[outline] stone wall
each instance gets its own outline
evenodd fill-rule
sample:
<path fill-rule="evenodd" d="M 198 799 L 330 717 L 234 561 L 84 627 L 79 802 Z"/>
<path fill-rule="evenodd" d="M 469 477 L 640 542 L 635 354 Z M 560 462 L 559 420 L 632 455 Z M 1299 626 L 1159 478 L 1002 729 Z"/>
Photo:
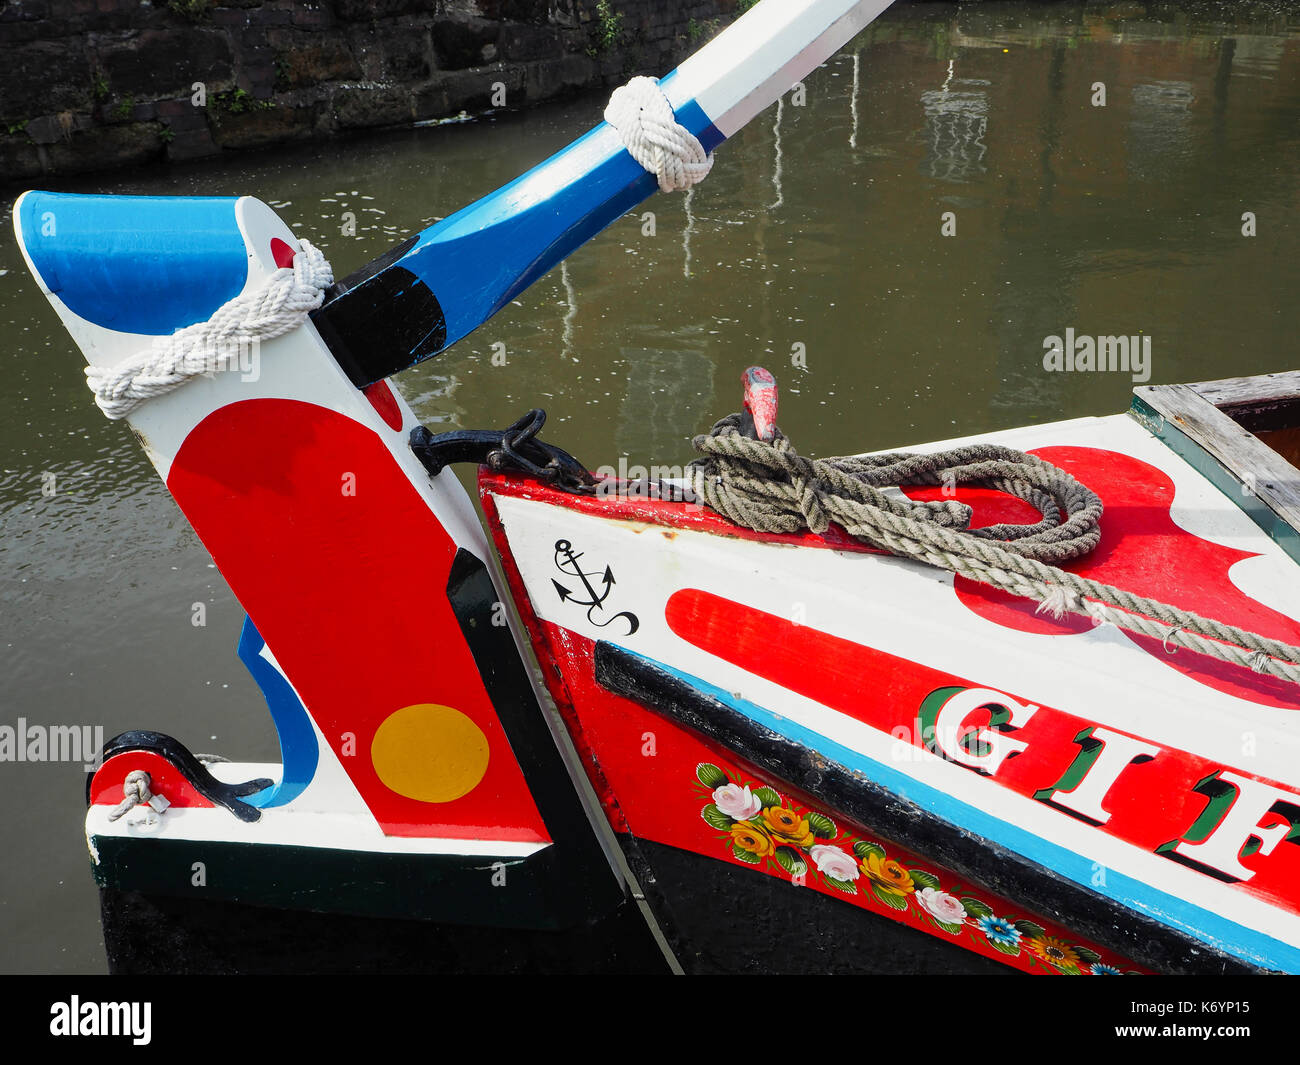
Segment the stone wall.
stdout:
<path fill-rule="evenodd" d="M 184 160 L 352 130 L 399 126 L 503 106 L 520 107 L 588 87 L 617 84 L 635 73 L 663 74 L 749 4 L 742 0 L 345 0 L 298 3 L 273 0 L 0 0 L 0 183 L 165 160 Z"/>

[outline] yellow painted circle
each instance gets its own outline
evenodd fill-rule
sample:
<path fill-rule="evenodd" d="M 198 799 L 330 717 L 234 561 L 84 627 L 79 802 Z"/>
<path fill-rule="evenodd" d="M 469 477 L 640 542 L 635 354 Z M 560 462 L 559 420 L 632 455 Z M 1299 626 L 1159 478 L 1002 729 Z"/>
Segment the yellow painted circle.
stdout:
<path fill-rule="evenodd" d="M 396 711 L 382 722 L 376 732 L 371 747 L 371 759 L 378 776 L 389 789 L 406 797 L 430 803 L 450 802 L 468 793 L 483 779 L 489 760 L 489 744 L 484 733 L 468 716 L 453 708 L 436 704 L 415 704 Z"/>

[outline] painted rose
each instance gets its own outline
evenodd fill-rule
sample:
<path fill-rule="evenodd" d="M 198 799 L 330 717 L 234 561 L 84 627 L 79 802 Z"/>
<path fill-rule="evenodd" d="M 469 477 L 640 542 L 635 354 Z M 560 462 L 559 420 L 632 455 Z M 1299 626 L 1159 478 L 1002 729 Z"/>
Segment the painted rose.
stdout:
<path fill-rule="evenodd" d="M 873 852 L 868 854 L 861 863 L 861 870 L 883 891 L 901 896 L 913 893 L 915 889 L 911 875 L 897 862 L 883 857 Z"/>
<path fill-rule="evenodd" d="M 926 887 L 915 893 L 916 900 L 923 909 L 941 923 L 953 925 L 964 924 L 966 917 L 966 911 L 958 898 L 937 888 Z"/>
<path fill-rule="evenodd" d="M 850 882 L 858 879 L 859 875 L 857 864 L 852 857 L 838 847 L 826 845 L 817 845 L 812 847 L 809 853 L 819 872 L 826 876 L 839 881 Z"/>
<path fill-rule="evenodd" d="M 761 858 L 771 853 L 774 849 L 771 839 L 762 831 L 750 823 L 744 823 L 734 826 L 731 830 L 731 837 L 736 847 Z"/>
<path fill-rule="evenodd" d="M 771 807 L 762 811 L 762 818 L 766 826 L 778 843 L 785 843 L 804 850 L 811 847 L 815 838 L 810 830 L 808 820 L 799 816 L 795 811 L 781 807 Z"/>
<path fill-rule="evenodd" d="M 758 814 L 762 808 L 760 800 L 753 796 L 750 787 L 730 783 L 720 787 L 713 792 L 713 800 L 719 811 L 730 818 L 740 821 L 748 820 Z"/>

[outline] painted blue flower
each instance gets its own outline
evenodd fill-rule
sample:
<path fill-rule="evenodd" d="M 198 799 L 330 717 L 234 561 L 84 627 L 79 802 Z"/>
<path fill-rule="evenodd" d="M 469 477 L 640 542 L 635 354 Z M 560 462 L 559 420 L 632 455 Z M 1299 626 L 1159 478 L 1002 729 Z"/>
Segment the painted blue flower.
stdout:
<path fill-rule="evenodd" d="M 1121 971 L 1111 966 L 1100 963 L 1093 963 L 1090 968 L 1091 975 L 1121 975 Z"/>
<path fill-rule="evenodd" d="M 976 923 L 980 929 L 992 943 L 999 943 L 1010 946 L 1018 945 L 1021 939 L 1021 933 L 1011 922 L 999 917 L 988 915 L 979 918 Z"/>

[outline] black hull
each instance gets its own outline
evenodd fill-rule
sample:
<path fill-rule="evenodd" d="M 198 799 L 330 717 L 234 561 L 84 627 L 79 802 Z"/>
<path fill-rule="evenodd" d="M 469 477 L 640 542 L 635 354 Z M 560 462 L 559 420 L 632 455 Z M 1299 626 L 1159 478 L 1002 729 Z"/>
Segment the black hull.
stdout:
<path fill-rule="evenodd" d="M 266 908 L 239 903 L 141 894 L 102 888 L 101 909 L 109 971 L 123 975 L 170 973 L 205 974 L 666 974 L 671 970 L 635 903 L 628 902 L 589 924 L 562 931 L 531 931 Z M 1012 974 L 1008 967 L 818 892 L 724 862 L 666 846 L 624 839 L 624 848 L 677 959 L 687 973 L 775 973 Z"/>

